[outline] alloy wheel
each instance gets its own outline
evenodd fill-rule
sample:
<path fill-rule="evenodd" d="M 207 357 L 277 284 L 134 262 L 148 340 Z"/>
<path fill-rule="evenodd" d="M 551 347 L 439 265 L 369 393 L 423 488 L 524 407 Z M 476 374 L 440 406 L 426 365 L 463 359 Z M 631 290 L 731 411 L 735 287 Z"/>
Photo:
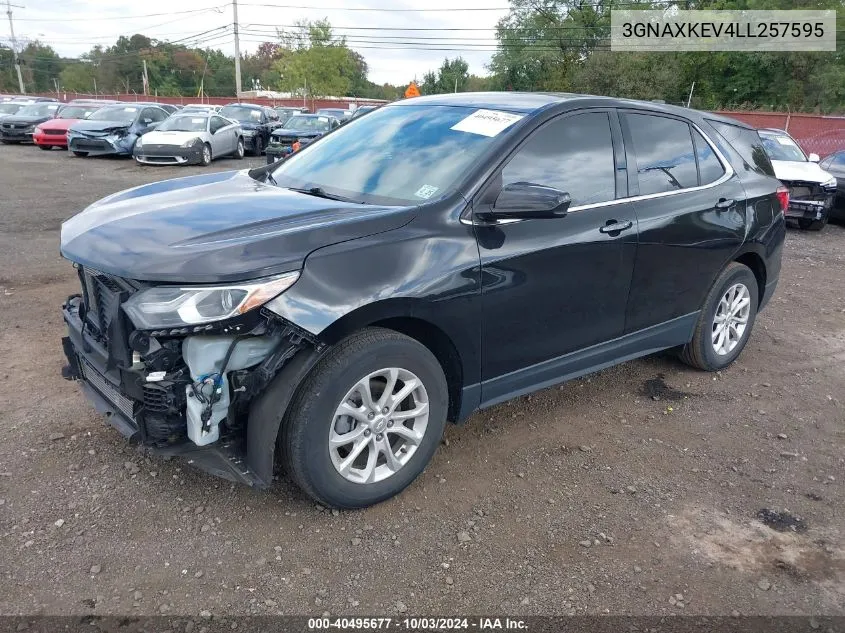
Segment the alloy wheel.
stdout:
<path fill-rule="evenodd" d="M 211 163 L 211 151 L 209 147 L 210 146 L 205 145 L 203 148 L 203 154 L 202 158 L 204 166 L 205 165 L 207 165 Z"/>
<path fill-rule="evenodd" d="M 414 454 L 425 436 L 429 418 L 429 398 L 423 382 L 413 373 L 405 369 L 392 367 L 378 370 L 365 376 L 352 387 L 337 407 L 329 431 L 328 443 L 331 460 L 338 473 L 348 481 L 364 484 L 382 481 L 395 474 L 405 466 Z"/>
<path fill-rule="evenodd" d="M 747 328 L 751 306 L 751 295 L 747 287 L 740 282 L 731 286 L 722 297 L 717 307 L 712 326 L 712 343 L 714 351 L 721 356 L 729 355 L 742 340 Z"/>

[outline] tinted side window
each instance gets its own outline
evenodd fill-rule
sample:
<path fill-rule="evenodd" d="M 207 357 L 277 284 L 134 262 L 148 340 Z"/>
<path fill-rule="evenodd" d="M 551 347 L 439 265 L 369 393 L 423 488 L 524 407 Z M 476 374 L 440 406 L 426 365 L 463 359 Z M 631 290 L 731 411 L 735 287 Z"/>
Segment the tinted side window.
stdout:
<path fill-rule="evenodd" d="M 227 124 L 224 119 L 220 117 L 214 116 L 216 117 L 212 117 L 210 124 L 210 131 L 213 133 L 222 128 L 226 126 Z"/>
<path fill-rule="evenodd" d="M 142 113 L 141 120 L 148 118 L 155 122 L 163 121 L 168 115 L 165 111 L 157 108 L 145 108 Z"/>
<path fill-rule="evenodd" d="M 693 134 L 699 171 L 699 184 L 704 185 L 709 184 L 717 180 L 723 176 L 725 171 L 721 163 L 712 148 L 697 130 L 693 130 Z"/>
<path fill-rule="evenodd" d="M 654 115 L 624 114 L 632 139 L 635 151 L 640 195 L 660 193 L 698 186 L 698 181 L 695 154 L 689 125 L 682 121 Z"/>
<path fill-rule="evenodd" d="M 708 120 L 709 124 L 713 126 L 718 132 L 740 155 L 751 169 L 768 176 L 774 176 L 774 170 L 757 131 L 747 128 L 718 121 Z"/>
<path fill-rule="evenodd" d="M 833 156 L 832 163 L 833 166 L 841 167 L 845 166 L 845 153 L 839 153 Z"/>
<path fill-rule="evenodd" d="M 552 121 L 533 134 L 504 168 L 502 174 L 502 186 L 517 182 L 527 182 L 552 187 L 570 194 L 573 206 L 603 202 L 615 199 L 615 180 L 614 157 L 610 124 L 607 113 L 586 113 Z"/>

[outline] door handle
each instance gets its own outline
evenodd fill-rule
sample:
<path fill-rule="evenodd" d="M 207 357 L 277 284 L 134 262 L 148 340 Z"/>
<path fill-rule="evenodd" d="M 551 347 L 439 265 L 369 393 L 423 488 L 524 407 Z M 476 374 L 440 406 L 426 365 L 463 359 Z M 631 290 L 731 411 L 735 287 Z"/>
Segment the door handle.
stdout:
<path fill-rule="evenodd" d="M 610 220 L 605 226 L 600 227 L 599 232 L 606 234 L 620 233 L 633 227 L 633 222 L 631 221 L 618 222 L 614 220 Z"/>
<path fill-rule="evenodd" d="M 727 210 L 735 205 L 735 199 L 730 199 L 720 198 L 718 202 L 714 205 L 717 210 Z"/>

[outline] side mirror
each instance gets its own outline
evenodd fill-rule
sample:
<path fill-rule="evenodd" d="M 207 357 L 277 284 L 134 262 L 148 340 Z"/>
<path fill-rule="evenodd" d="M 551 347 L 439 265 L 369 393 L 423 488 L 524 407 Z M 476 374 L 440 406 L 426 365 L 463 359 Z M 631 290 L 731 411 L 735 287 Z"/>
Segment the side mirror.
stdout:
<path fill-rule="evenodd" d="M 142 123 L 146 126 L 148 126 L 152 124 L 152 119 L 148 118 L 144 118 L 142 121 Z"/>
<path fill-rule="evenodd" d="M 490 215 L 494 218 L 509 219 L 546 219 L 566 217 L 572 199 L 569 194 L 554 188 L 526 182 L 519 182 L 506 185 L 498 195 Z"/>
<path fill-rule="evenodd" d="M 810 153 L 808 157 L 809 162 L 817 163 L 821 160 L 820 159 L 819 155 L 815 153 Z"/>

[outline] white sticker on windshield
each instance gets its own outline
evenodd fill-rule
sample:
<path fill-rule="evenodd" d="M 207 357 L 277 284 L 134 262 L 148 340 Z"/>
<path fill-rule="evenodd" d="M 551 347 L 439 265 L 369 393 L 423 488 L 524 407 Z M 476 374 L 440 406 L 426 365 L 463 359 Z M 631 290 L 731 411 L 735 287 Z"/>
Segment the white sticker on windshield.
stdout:
<path fill-rule="evenodd" d="M 790 138 L 786 137 L 778 137 L 780 136 L 776 137 L 777 140 L 780 144 L 790 146 L 794 146 L 795 144 Z"/>
<path fill-rule="evenodd" d="M 523 118 L 523 115 L 515 114 L 507 112 L 479 109 L 450 128 L 454 130 L 491 137 L 494 137 L 513 124 Z"/>
<path fill-rule="evenodd" d="M 126 107 L 125 109 L 124 107 L 124 112 L 133 113 L 137 111 L 137 108 L 130 107 Z"/>
<path fill-rule="evenodd" d="M 327 117 L 322 116 L 318 117 L 318 120 L 322 122 L 328 122 L 328 117 Z"/>
<path fill-rule="evenodd" d="M 418 189 L 414 195 L 419 198 L 426 199 L 430 198 L 437 192 L 439 188 L 435 186 L 429 185 L 424 185 L 419 189 Z"/>
<path fill-rule="evenodd" d="M 194 124 L 201 124 L 205 123 L 206 119 L 204 118 L 192 118 L 191 121 Z"/>

